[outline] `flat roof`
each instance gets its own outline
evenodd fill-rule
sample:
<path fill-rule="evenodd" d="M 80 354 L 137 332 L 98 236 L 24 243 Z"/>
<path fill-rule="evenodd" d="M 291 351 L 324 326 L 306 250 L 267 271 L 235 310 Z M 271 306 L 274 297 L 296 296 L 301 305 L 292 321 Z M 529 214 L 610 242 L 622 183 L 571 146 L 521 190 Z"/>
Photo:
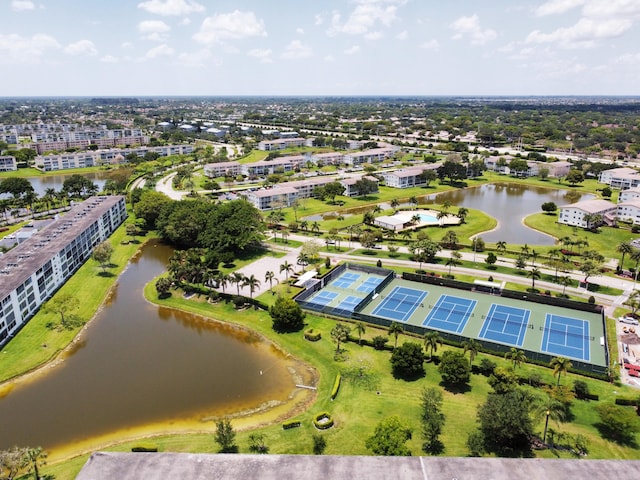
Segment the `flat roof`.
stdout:
<path fill-rule="evenodd" d="M 587 200 L 568 205 L 561 206 L 560 208 L 573 208 L 581 210 L 590 213 L 598 213 L 607 210 L 611 209 L 616 208 L 616 204 L 606 200 L 598 199 L 593 199 L 591 200 Z"/>
<path fill-rule="evenodd" d="M 424 480 L 521 480 L 570 478 L 596 480 L 634 478 L 640 471 L 640 461 L 566 459 L 437 457 L 414 456 L 408 457 L 304 455 L 193 454 L 187 453 L 143 453 L 97 452 L 92 454 L 75 480 L 137 480 L 141 478 L 148 480 L 159 480 L 179 478 L 193 480 L 228 480 L 259 478 L 263 480 L 296 480 L 303 476 L 306 480 L 360 480 L 383 479 Z"/>
<path fill-rule="evenodd" d="M 19 286 L 37 270 L 58 253 L 82 232 L 125 197 L 121 196 L 95 196 L 76 205 L 65 214 L 5 254 L 0 257 L 0 299 L 4 298 Z"/>

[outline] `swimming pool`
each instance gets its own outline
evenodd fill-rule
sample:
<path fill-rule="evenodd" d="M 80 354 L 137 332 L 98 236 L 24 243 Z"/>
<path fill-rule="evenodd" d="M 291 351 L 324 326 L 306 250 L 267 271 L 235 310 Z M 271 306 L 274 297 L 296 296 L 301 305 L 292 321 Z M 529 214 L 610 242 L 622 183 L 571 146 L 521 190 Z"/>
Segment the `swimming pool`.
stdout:
<path fill-rule="evenodd" d="M 430 215 L 431 214 L 420 213 L 419 216 L 421 222 L 424 223 L 439 223 L 439 221 L 436 216 Z"/>

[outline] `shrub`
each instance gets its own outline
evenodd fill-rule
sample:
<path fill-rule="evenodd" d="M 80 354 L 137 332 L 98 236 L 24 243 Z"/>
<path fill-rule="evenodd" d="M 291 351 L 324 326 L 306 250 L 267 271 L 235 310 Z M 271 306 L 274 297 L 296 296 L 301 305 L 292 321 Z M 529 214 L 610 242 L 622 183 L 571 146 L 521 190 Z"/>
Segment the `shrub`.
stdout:
<path fill-rule="evenodd" d="M 282 424 L 283 430 L 286 430 L 294 428 L 300 427 L 301 423 L 300 421 L 287 421 L 289 422 L 285 422 Z"/>
<path fill-rule="evenodd" d="M 640 398 L 631 398 L 619 397 L 615 399 L 615 403 L 616 405 L 625 406 L 636 406 L 640 404 Z"/>
<path fill-rule="evenodd" d="M 591 304 L 595 304 L 596 301 L 594 296 L 590 296 L 588 299 L 588 303 Z"/>
<path fill-rule="evenodd" d="M 245 303 L 245 298 L 241 296 L 234 296 L 233 301 L 234 307 L 237 309 L 239 309 L 243 307 Z"/>
<path fill-rule="evenodd" d="M 382 350 L 384 349 L 386 344 L 389 340 L 388 337 L 384 336 L 377 336 L 372 339 L 373 347 L 377 350 Z"/>
<path fill-rule="evenodd" d="M 304 332 L 304 338 L 307 340 L 315 342 L 320 340 L 322 336 L 320 331 L 318 331 L 312 328 L 308 329 Z"/>
<path fill-rule="evenodd" d="M 314 416 L 313 421 L 314 425 L 317 429 L 322 430 L 327 429 L 332 427 L 334 423 L 331 415 L 327 412 L 322 412 Z"/>
<path fill-rule="evenodd" d="M 334 382 L 334 383 L 331 394 L 331 399 L 333 400 L 337 396 L 341 382 L 341 375 L 338 373 Z"/>
<path fill-rule="evenodd" d="M 156 446 L 152 446 L 148 445 L 146 446 L 140 446 L 132 447 L 131 451 L 134 452 L 158 452 L 158 447 Z"/>

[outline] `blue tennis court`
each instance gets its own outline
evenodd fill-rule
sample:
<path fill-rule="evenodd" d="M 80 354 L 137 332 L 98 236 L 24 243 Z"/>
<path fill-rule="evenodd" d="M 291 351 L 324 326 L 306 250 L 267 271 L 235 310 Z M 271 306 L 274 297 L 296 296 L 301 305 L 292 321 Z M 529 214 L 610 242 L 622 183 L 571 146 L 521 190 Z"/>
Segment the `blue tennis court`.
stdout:
<path fill-rule="evenodd" d="M 334 287 L 345 289 L 349 288 L 359 279 L 361 275 L 356 273 L 350 272 L 345 272 L 336 279 L 329 284 Z"/>
<path fill-rule="evenodd" d="M 362 298 L 355 296 L 348 296 L 342 300 L 336 308 L 348 311 L 353 312 L 355 308 L 362 300 Z"/>
<path fill-rule="evenodd" d="M 332 302 L 338 295 L 337 293 L 326 291 L 321 289 L 319 292 L 308 300 L 310 304 L 311 303 L 316 305 L 325 306 Z"/>
<path fill-rule="evenodd" d="M 373 315 L 404 322 L 409 318 L 424 298 L 428 295 L 428 291 L 416 290 L 400 286 L 396 286 L 372 312 Z"/>
<path fill-rule="evenodd" d="M 432 329 L 443 330 L 449 332 L 458 333 L 462 332 L 477 303 L 476 300 L 467 299 L 443 294 L 439 298 L 437 302 L 432 308 L 422 325 Z"/>
<path fill-rule="evenodd" d="M 543 352 L 559 355 L 565 357 L 589 361 L 590 357 L 590 342 L 595 339 L 589 335 L 589 321 L 551 314 L 547 314 L 546 316 L 541 348 Z"/>
<path fill-rule="evenodd" d="M 531 312 L 530 310 L 507 306 L 493 303 L 483 323 L 479 338 L 519 347 L 523 344 Z"/>
<path fill-rule="evenodd" d="M 382 282 L 383 278 L 381 277 L 368 277 L 362 284 L 357 287 L 357 291 L 366 293 L 370 293 L 372 291 Z"/>

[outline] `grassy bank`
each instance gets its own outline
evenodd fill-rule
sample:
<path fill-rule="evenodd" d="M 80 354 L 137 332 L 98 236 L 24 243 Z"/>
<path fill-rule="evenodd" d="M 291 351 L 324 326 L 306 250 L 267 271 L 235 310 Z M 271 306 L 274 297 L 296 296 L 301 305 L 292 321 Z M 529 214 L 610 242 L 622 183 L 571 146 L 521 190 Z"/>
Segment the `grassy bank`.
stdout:
<path fill-rule="evenodd" d="M 139 244 L 133 243 L 121 244 L 128 239 L 125 232 L 125 226 L 120 226 L 109 239 L 115 249 L 106 275 L 101 274 L 102 269 L 98 263 L 90 259 L 62 286 L 55 296 L 70 294 L 79 299 L 79 307 L 74 313 L 82 320 L 82 324 L 72 329 L 57 329 L 48 327 L 47 323 L 59 321 L 59 314 L 46 312 L 46 309 L 41 309 L 25 326 L 8 345 L 3 348 L 0 357 L 0 382 L 4 382 L 12 378 L 33 370 L 56 357 L 75 337 L 81 329 L 93 316 L 105 299 L 110 289 L 126 266 L 129 260 L 139 248 Z"/>

